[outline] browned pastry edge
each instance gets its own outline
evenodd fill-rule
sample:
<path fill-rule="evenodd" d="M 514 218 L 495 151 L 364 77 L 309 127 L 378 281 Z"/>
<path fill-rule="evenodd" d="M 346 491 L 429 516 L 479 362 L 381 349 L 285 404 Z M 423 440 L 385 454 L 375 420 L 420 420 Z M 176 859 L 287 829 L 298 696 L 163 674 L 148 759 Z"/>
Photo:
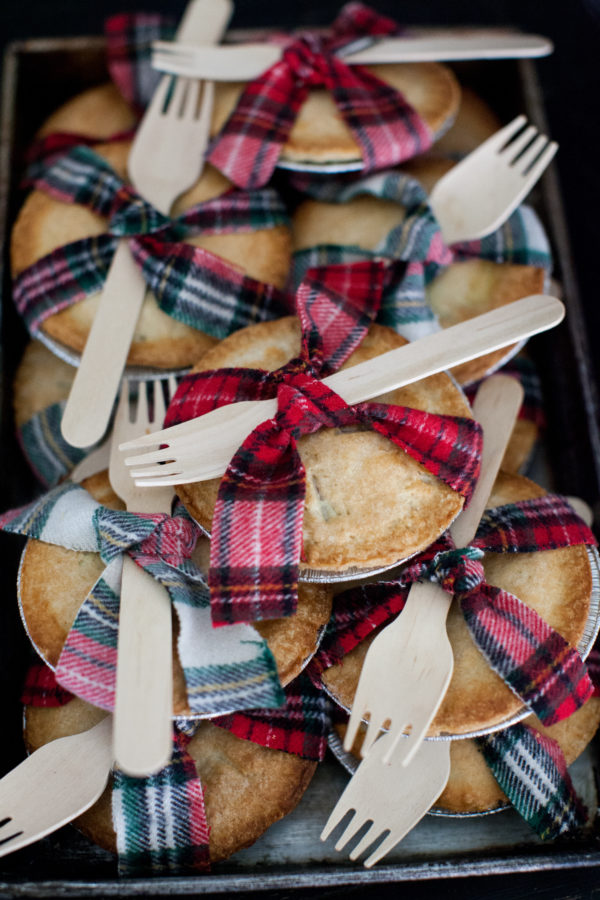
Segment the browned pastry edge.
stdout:
<path fill-rule="evenodd" d="M 208 722 L 202 722 L 187 748 L 194 761 L 203 786 L 206 815 L 210 831 L 209 848 L 211 862 L 217 862 L 254 843 L 268 827 L 295 808 L 313 776 L 317 763 L 277 750 L 269 749 L 239 738 L 231 733 Z M 25 742 L 29 753 L 59 737 L 77 733 L 92 727 L 106 714 L 102 711 L 76 698 L 64 706 L 53 708 L 25 707 Z M 111 796 L 112 778 L 100 799 L 72 823 L 93 841 L 110 852 L 116 852 L 116 837 L 112 822 Z"/>

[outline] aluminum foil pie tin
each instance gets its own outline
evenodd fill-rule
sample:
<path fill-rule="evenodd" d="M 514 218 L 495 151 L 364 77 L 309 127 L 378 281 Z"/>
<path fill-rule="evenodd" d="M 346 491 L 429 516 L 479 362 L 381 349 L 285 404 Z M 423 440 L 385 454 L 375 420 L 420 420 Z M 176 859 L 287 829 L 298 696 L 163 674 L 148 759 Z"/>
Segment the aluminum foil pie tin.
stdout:
<path fill-rule="evenodd" d="M 592 588 L 590 598 L 590 606 L 582 637 L 578 644 L 577 648 L 583 660 L 587 658 L 592 649 L 600 631 L 600 556 L 596 547 L 587 547 L 592 579 Z M 517 713 L 498 723 L 460 734 L 442 734 L 426 738 L 426 740 L 437 741 L 450 741 L 476 738 L 491 734 L 510 727 L 520 722 L 532 713 L 528 708 L 524 707 Z M 338 698 L 325 686 L 323 687 L 326 692 L 336 704 L 350 714 L 350 709 L 340 703 Z"/>

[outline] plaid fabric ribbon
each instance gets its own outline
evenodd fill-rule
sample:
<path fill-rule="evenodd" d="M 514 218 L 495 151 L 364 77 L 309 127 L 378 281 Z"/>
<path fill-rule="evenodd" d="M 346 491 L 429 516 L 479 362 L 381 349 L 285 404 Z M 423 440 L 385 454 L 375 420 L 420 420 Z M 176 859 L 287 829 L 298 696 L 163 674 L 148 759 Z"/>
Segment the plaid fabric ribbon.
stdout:
<path fill-rule="evenodd" d="M 529 725 L 519 723 L 511 727 L 482 738 L 476 739 L 486 761 L 499 785 L 514 807 L 536 833 L 544 840 L 553 839 L 564 833 L 581 828 L 588 818 L 588 811 L 578 796 L 569 775 L 563 753 L 558 743 Z"/>
<path fill-rule="evenodd" d="M 400 93 L 362 67 L 347 65 L 337 53 L 360 39 L 399 33 L 398 26 L 391 20 L 379 15 L 361 3 L 353 2 L 343 7 L 328 37 L 307 31 L 289 41 L 279 61 L 247 86 L 232 114 L 210 148 L 208 160 L 239 186 L 251 189 L 265 185 L 271 176 L 302 104 L 311 88 L 323 87 L 331 93 L 340 114 L 360 148 L 364 171 L 386 168 L 427 150 L 433 142 L 433 136 L 428 126 Z"/>
<path fill-rule="evenodd" d="M 175 24 L 170 18 L 156 13 L 139 12 L 137 13 L 118 13 L 107 18 L 104 25 L 108 69 L 112 80 L 124 98 L 136 110 L 141 112 L 151 99 L 162 74 L 151 67 L 152 45 L 155 40 L 171 40 L 175 33 Z"/>
<path fill-rule="evenodd" d="M 589 674 L 594 686 L 594 696 L 600 696 L 600 648 L 595 647 L 590 653 L 586 662 Z"/>
<path fill-rule="evenodd" d="M 161 76 L 151 65 L 151 48 L 153 40 L 172 40 L 175 30 L 174 23 L 168 18 L 157 14 L 145 13 L 120 13 L 106 19 L 105 26 L 107 65 L 111 79 L 123 97 L 137 114 L 141 112 L 149 102 Z M 49 165 L 76 146 L 91 146 L 119 140 L 131 139 L 136 131 L 132 129 L 124 132 L 117 132 L 104 139 L 75 132 L 55 132 L 35 140 L 27 152 L 27 173 L 24 186 L 30 187 Z"/>
<path fill-rule="evenodd" d="M 73 469 L 76 464 L 85 456 L 89 449 L 74 448 L 62 436 L 60 425 L 66 404 L 66 400 L 52 404 L 36 413 L 17 430 L 17 437 L 23 453 L 38 480 L 46 487 L 54 486 Z"/>
<path fill-rule="evenodd" d="M 588 699 L 592 692 L 592 684 L 577 650 L 571 646 L 534 611 L 508 592 L 487 584 L 481 560 L 484 552 L 527 553 L 561 548 L 577 544 L 596 545 L 595 537 L 563 497 L 547 495 L 540 498 L 502 506 L 485 512 L 472 546 L 456 550 L 448 533 L 405 568 L 397 581 L 368 584 L 346 591 L 335 598 L 333 614 L 321 645 L 308 670 L 318 684 L 322 671 L 340 660 L 374 629 L 394 617 L 403 609 L 409 585 L 418 580 L 436 581 L 459 601 L 473 640 L 490 665 L 514 693 L 548 726 L 570 715 Z"/>
<path fill-rule="evenodd" d="M 278 397 L 278 414 L 254 430 L 233 457 L 222 480 L 213 517 L 209 579 L 213 622 L 219 624 L 292 615 L 296 608 L 299 561 L 301 553 L 305 487 L 305 472 L 296 447 L 298 438 L 324 427 L 360 426 L 373 429 L 403 449 L 454 490 L 469 498 L 479 471 L 481 435 L 478 424 L 469 419 L 431 414 L 405 407 L 364 402 L 351 408 L 319 379 L 338 369 L 362 340 L 379 303 L 388 267 L 378 261 L 311 271 L 301 285 L 295 298 L 302 329 L 301 355 L 273 373 L 251 369 L 228 369 L 190 374 L 183 379 L 167 413 L 165 425 L 182 422 L 233 401 Z"/>
<path fill-rule="evenodd" d="M 168 765 L 152 776 L 141 778 L 128 776 L 118 769 L 114 771 L 112 798 L 113 824 L 116 832 L 119 861 L 119 874 L 128 876 L 206 870 L 210 869 L 209 842 L 209 828 L 206 818 L 203 790 L 194 761 L 187 751 L 188 738 L 183 734 L 175 732 L 172 757 Z"/>
<path fill-rule="evenodd" d="M 239 711 L 229 715 L 212 719 L 212 724 L 226 729 L 242 739 L 251 741 L 267 748 L 281 750 L 314 761 L 323 761 L 327 747 L 327 736 L 330 730 L 333 705 L 323 690 L 319 689 L 306 675 L 302 674 L 284 689 L 285 704 L 276 710 L 272 709 Z"/>
<path fill-rule="evenodd" d="M 83 602 L 61 653 L 56 670 L 56 678 L 63 687 L 95 705 L 110 710 L 114 705 L 120 584 L 123 551 L 127 552 L 137 564 L 164 585 L 176 609 L 180 625 L 178 651 L 186 683 L 190 709 L 196 713 L 224 713 L 234 709 L 257 708 L 281 705 L 283 698 L 274 660 L 266 643 L 250 625 L 242 624 L 215 633 L 211 624 L 208 591 L 203 575 L 190 558 L 200 531 L 181 505 L 176 506 L 173 516 L 140 514 L 111 510 L 100 505 L 80 486 L 66 483 L 30 504 L 0 516 L 0 529 L 75 550 L 100 553 L 107 567 Z"/>
<path fill-rule="evenodd" d="M 55 708 L 65 705 L 72 700 L 74 695 L 58 684 L 54 671 L 41 661 L 35 660 L 28 668 L 22 690 L 20 700 L 24 705 L 47 708 Z"/>
<path fill-rule="evenodd" d="M 246 324 L 280 316 L 288 311 L 288 298 L 274 286 L 253 279 L 222 258 L 202 248 L 183 243 L 185 238 L 201 232 L 221 234 L 275 227 L 287 221 L 285 210 L 276 193 L 270 189 L 250 193 L 232 190 L 221 196 L 195 206 L 174 219 L 165 216 L 135 193 L 102 158 L 87 147 L 76 147 L 58 160 L 35 181 L 35 187 L 64 202 L 81 204 L 108 220 L 107 232 L 96 237 L 78 240 L 56 249 L 23 271 L 14 282 L 14 300 L 31 334 L 36 335 L 45 319 L 89 295 L 101 290 L 119 239 L 125 238 L 149 288 L 163 311 L 179 321 L 220 339 Z"/>
<path fill-rule="evenodd" d="M 395 278 L 386 286 L 377 321 L 392 328 L 411 341 L 437 330 L 440 326 L 426 299 L 426 288 L 440 272 L 453 262 L 477 258 L 499 263 L 508 263 L 538 266 L 550 272 L 552 264 L 550 247 L 542 225 L 534 211 L 526 206 L 519 207 L 498 230 L 479 240 L 454 244 L 451 248 L 444 242 L 439 224 L 428 204 L 427 193 L 415 178 L 396 171 L 377 173 L 365 179 L 319 179 L 304 175 L 295 175 L 292 180 L 296 188 L 323 202 L 344 204 L 363 194 L 397 203 L 406 209 L 405 219 L 384 237 L 373 251 L 354 246 L 333 245 L 318 245 L 295 252 L 289 279 L 290 290 L 294 290 L 309 268 L 383 257 L 396 260 L 400 263 Z"/>

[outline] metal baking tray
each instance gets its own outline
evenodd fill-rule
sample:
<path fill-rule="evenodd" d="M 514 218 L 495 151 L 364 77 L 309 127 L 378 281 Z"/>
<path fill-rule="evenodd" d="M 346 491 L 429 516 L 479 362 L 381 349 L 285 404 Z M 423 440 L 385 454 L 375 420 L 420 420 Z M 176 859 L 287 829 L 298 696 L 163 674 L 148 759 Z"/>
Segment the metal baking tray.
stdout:
<path fill-rule="evenodd" d="M 513 810 L 478 819 L 448 820 L 427 816 L 383 862 L 369 872 L 319 840 L 319 834 L 348 776 L 331 756 L 320 767 L 296 811 L 272 827 L 253 846 L 237 854 L 205 876 L 118 879 L 115 859 L 68 826 L 38 843 L 0 860 L 0 897 L 113 896 L 177 896 L 244 891 L 270 891 L 304 887 L 317 889 L 463 876 L 600 866 L 600 828 L 597 820 L 596 777 L 598 741 L 577 766 L 577 780 L 592 810 L 592 827 L 579 837 L 543 844 Z M 6 509 L 28 501 L 39 489 L 18 448 L 12 423 L 11 380 L 28 336 L 10 300 L 8 229 L 23 199 L 18 186 L 22 172 L 24 151 L 43 119 L 70 95 L 106 79 L 103 38 L 95 37 L 21 41 L 10 45 L 4 58 L 0 128 L 0 243 L 4 244 L 3 260 L 0 355 L 0 450 L 1 508 Z M 564 213 L 555 169 L 549 169 L 535 192 L 535 202 L 550 234 L 556 258 L 556 276 L 562 283 L 569 315 L 560 327 L 533 339 L 528 346 L 539 367 L 545 393 L 548 427 L 541 470 L 549 487 L 584 499 L 600 513 L 600 434 L 590 352 L 571 257 Z M 5 601 L 0 605 L 0 708 L 3 730 L 1 775 L 23 759 L 19 692 L 30 649 L 18 615 L 15 587 L 21 541 L 0 533 L 0 583 Z M 526 60 L 465 64 L 456 68 L 462 81 L 473 84 L 507 122 L 521 111 L 548 134 L 534 63 Z"/>

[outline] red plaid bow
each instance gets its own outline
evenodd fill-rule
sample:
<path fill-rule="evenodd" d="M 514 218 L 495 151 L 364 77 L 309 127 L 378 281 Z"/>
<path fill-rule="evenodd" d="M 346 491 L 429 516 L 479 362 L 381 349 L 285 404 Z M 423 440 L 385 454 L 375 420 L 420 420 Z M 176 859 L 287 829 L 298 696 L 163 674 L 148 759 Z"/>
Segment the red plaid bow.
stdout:
<path fill-rule="evenodd" d="M 67 704 L 74 698 L 73 694 L 58 684 L 53 670 L 43 662 L 37 660 L 28 667 L 20 698 L 22 704 L 37 707 L 59 707 Z"/>
<path fill-rule="evenodd" d="M 435 580 L 458 600 L 474 641 L 491 666 L 544 724 L 549 725 L 568 717 L 592 695 L 593 687 L 585 666 L 577 650 L 571 646 L 532 609 L 508 592 L 486 583 L 481 558 L 484 552 L 536 552 L 581 544 L 596 545 L 594 536 L 565 500 L 558 495 L 547 495 L 537 499 L 510 504 L 486 511 L 472 546 L 456 550 L 449 535 L 445 535 L 412 562 L 396 582 L 380 582 L 351 589 L 336 597 L 334 613 L 316 658 L 311 664 L 312 677 L 318 682 L 322 671 L 338 662 L 372 631 L 402 611 L 410 583 L 424 579 Z"/>
<path fill-rule="evenodd" d="M 169 409 L 165 423 L 170 426 L 235 400 L 278 397 L 278 413 L 251 433 L 233 457 L 222 480 L 213 517 L 209 581 L 214 624 L 223 624 L 292 615 L 296 607 L 306 476 L 295 445 L 298 437 L 325 427 L 368 426 L 387 437 L 467 499 L 479 474 L 481 427 L 471 419 L 441 416 L 403 407 L 364 402 L 351 408 L 318 379 L 341 366 L 363 338 L 378 306 L 389 270 L 385 263 L 370 261 L 348 266 L 336 266 L 311 270 L 299 289 L 296 300 L 303 333 L 301 356 L 275 372 L 235 369 L 196 373 L 184 379 Z"/>
<path fill-rule="evenodd" d="M 178 503 L 172 515 L 160 513 L 137 513 L 100 507 L 95 514 L 95 522 L 100 540 L 100 555 L 107 564 L 115 557 L 127 551 L 134 561 L 143 568 L 149 565 L 163 563 L 174 568 L 181 567 L 191 556 L 195 548 L 199 534 L 198 527 L 187 515 L 183 505 Z"/>
<path fill-rule="evenodd" d="M 334 53 L 362 37 L 398 34 L 397 24 L 359 3 L 350 3 L 344 7 L 332 27 L 332 36 L 325 38 L 308 31 L 288 44 L 281 60 L 248 85 L 207 158 L 237 185 L 249 188 L 262 186 L 269 180 L 301 106 L 311 87 L 323 86 L 332 93 L 335 103 L 361 149 L 364 172 L 397 164 L 431 147 L 432 135 L 426 124 L 400 93 L 361 67 L 347 65 Z"/>

